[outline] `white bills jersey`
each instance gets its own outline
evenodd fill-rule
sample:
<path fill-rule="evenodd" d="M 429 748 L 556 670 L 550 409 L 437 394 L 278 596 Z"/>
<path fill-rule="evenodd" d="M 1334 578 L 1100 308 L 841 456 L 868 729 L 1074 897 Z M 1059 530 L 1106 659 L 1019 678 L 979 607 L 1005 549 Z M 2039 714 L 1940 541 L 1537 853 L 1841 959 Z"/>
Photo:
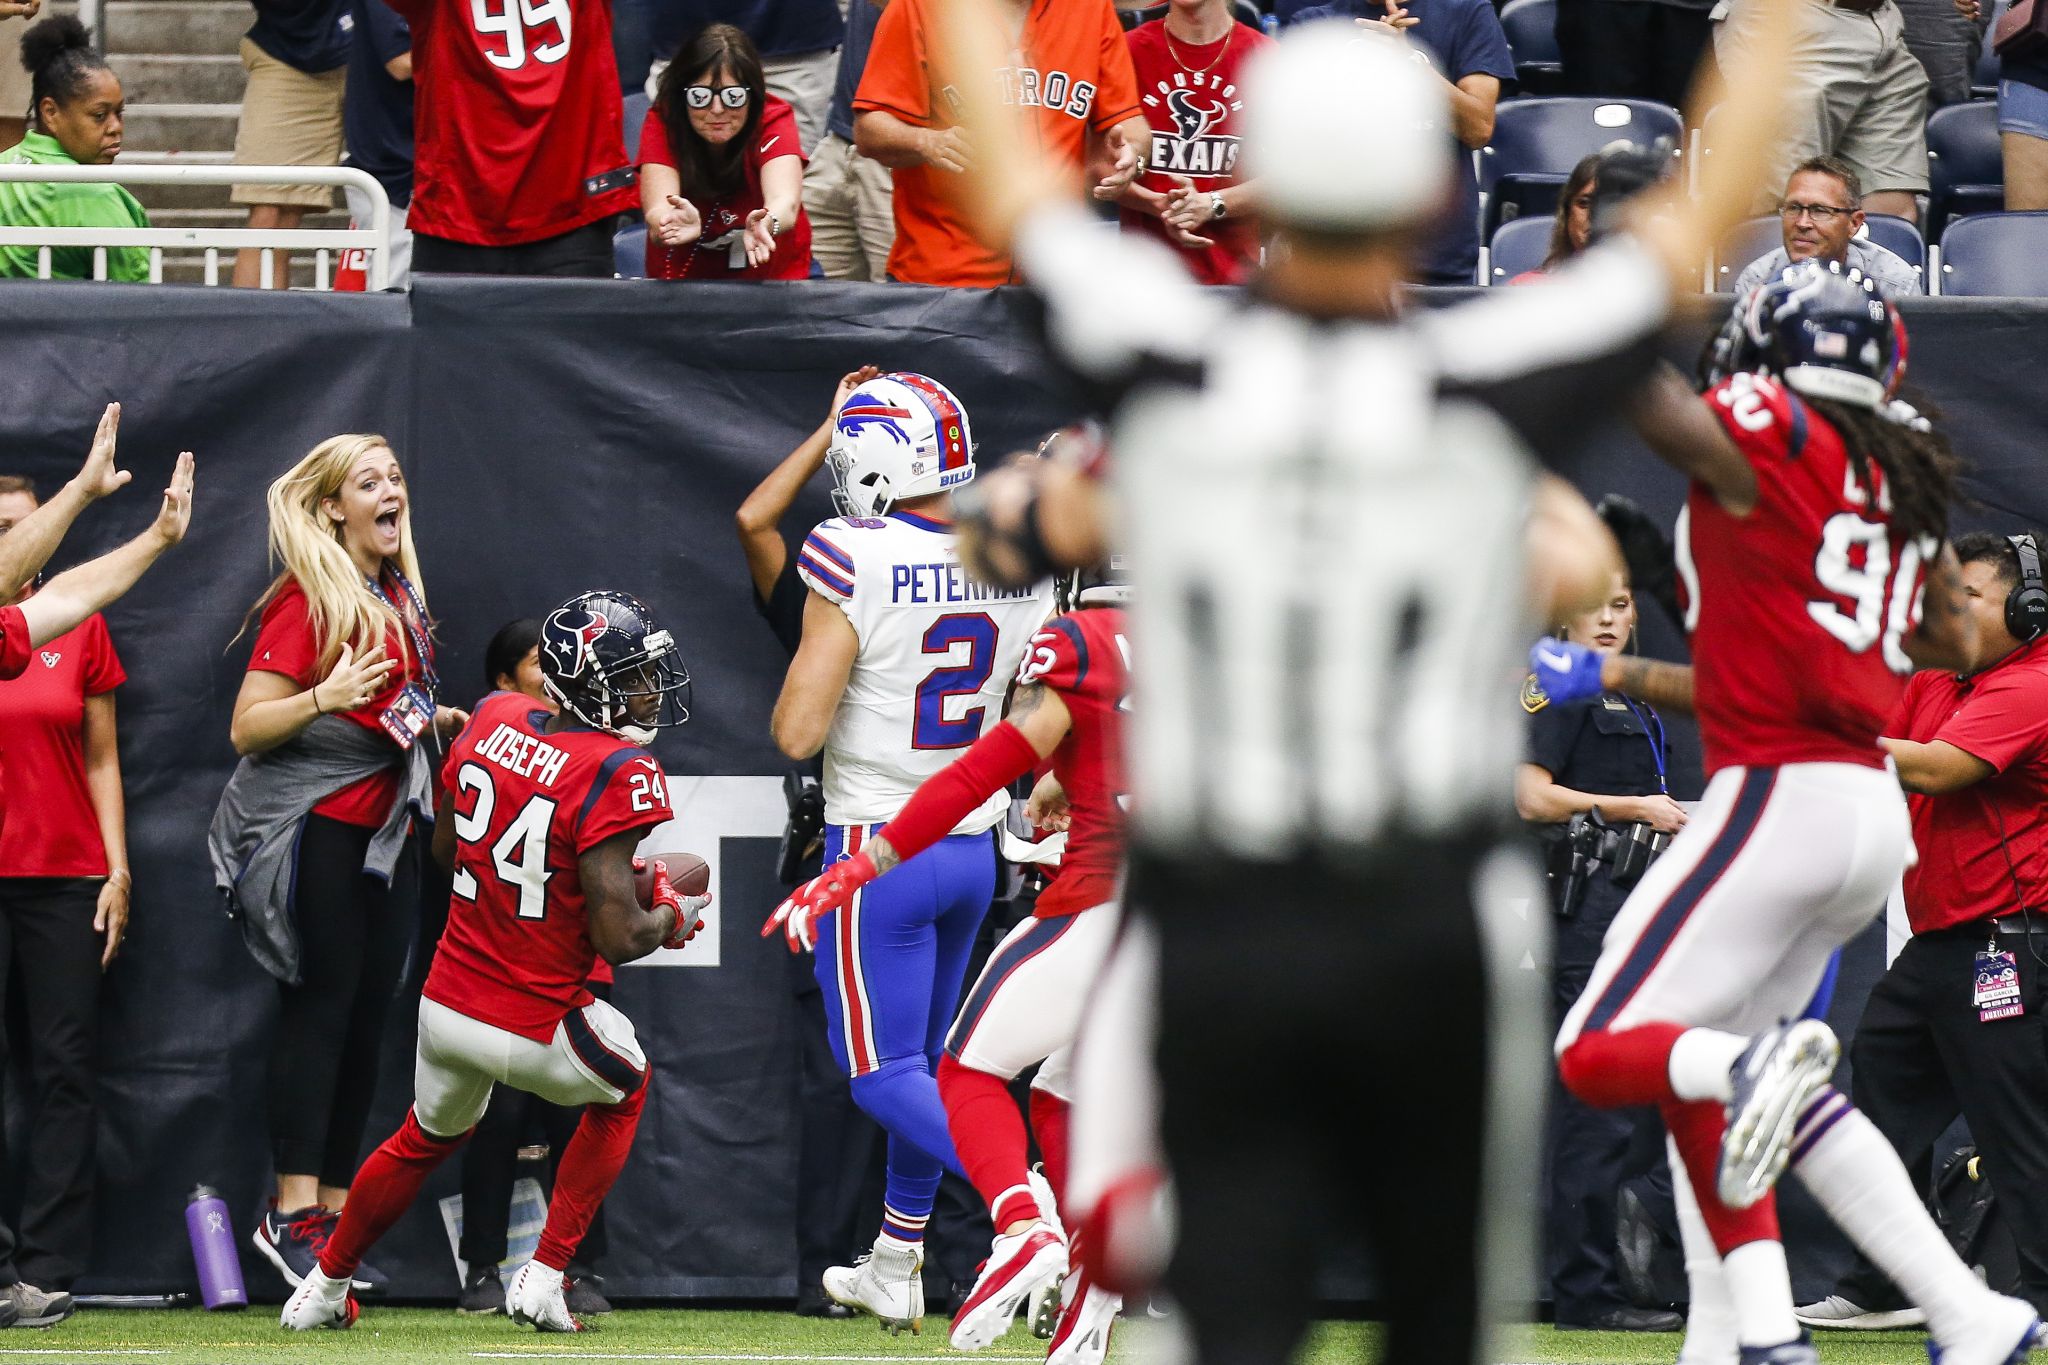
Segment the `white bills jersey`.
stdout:
<path fill-rule="evenodd" d="M 798 554 L 797 569 L 805 584 L 842 608 L 859 638 L 859 652 L 822 750 L 826 821 L 839 825 L 883 823 L 894 817 L 922 782 L 951 762 L 1001 719 L 1006 694 L 1031 637 L 1052 612 L 1052 583 L 1018 591 L 997 590 L 971 580 L 961 566 L 950 524 L 900 510 L 880 518 L 842 517 L 823 521 L 805 541 Z M 995 794 L 952 832 L 976 834 L 999 823 L 1008 807 L 1007 792 Z"/>

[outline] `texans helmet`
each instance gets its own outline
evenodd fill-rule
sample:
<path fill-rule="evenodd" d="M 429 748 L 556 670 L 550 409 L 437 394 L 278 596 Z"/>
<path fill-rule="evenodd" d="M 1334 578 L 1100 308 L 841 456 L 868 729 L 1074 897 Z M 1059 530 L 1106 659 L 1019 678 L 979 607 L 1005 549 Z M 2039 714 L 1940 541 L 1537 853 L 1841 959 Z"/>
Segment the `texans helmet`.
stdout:
<path fill-rule="evenodd" d="M 1834 262 L 1805 261 L 1788 266 L 1779 276 L 1755 288 L 1738 301 L 1709 351 L 1704 377 L 1710 389 L 1737 372 L 1766 372 L 1801 394 L 1884 412 L 1906 370 L 1907 336 L 1898 311 L 1861 272 Z"/>
<path fill-rule="evenodd" d="M 882 517 L 895 503 L 961 486 L 975 477 L 974 448 L 967 413 L 954 395 L 939 382 L 917 373 L 895 372 L 864 382 L 848 399 L 835 419 L 827 457 L 835 479 L 834 501 L 842 516 Z"/>
<path fill-rule="evenodd" d="M 645 605 L 626 593 L 595 591 L 576 595 L 544 619 L 537 651 L 545 690 L 569 714 L 588 725 L 645 746 L 657 731 L 689 720 L 690 679 L 670 632 L 657 626 Z M 646 696 L 657 699 L 652 719 L 636 718 L 631 703 Z"/>

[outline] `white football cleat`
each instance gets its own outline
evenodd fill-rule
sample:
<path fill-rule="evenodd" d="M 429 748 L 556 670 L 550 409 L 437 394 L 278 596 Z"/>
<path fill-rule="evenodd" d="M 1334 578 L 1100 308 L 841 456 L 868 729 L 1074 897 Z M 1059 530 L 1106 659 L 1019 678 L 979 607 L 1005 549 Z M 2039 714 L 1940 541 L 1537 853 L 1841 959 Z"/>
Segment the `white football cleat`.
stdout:
<path fill-rule="evenodd" d="M 1106 1358 L 1111 1333 L 1122 1304 L 1121 1297 L 1095 1285 L 1083 1267 L 1067 1279 L 1062 1312 L 1047 1356 L 1048 1365 L 1101 1365 Z"/>
<path fill-rule="evenodd" d="M 842 1306 L 873 1315 L 892 1336 L 907 1327 L 914 1335 L 920 1335 L 925 1306 L 922 1280 L 923 1246 L 907 1246 L 879 1236 L 871 1252 L 861 1257 L 853 1267 L 828 1267 L 821 1280 L 825 1295 Z"/>
<path fill-rule="evenodd" d="M 956 1349 L 970 1351 L 983 1349 L 1003 1335 L 1013 1322 L 1020 1304 L 1043 1287 L 1056 1284 L 1068 1273 L 1067 1245 L 1056 1229 L 1042 1220 L 1015 1234 L 995 1237 L 990 1255 L 968 1296 L 956 1311 L 948 1341 Z"/>
<path fill-rule="evenodd" d="M 360 1311 L 349 1281 L 331 1279 L 316 1268 L 311 1274 L 304 1276 L 282 1311 L 280 1323 L 284 1329 L 300 1331 L 328 1328 L 342 1330 L 353 1327 Z"/>
<path fill-rule="evenodd" d="M 1829 1083 L 1839 1057 L 1839 1043 L 1825 1022 L 1803 1019 L 1759 1034 L 1730 1068 L 1732 1093 L 1717 1175 L 1717 1193 L 1722 1203 L 1732 1209 L 1748 1209 L 1769 1193 L 1787 1166 L 1799 1115 L 1815 1094 Z"/>
<path fill-rule="evenodd" d="M 529 1260 L 516 1274 L 506 1294 L 506 1312 L 516 1322 L 532 1326 L 540 1332 L 581 1332 L 585 1327 L 569 1310 L 566 1303 L 562 1273 Z"/>
<path fill-rule="evenodd" d="M 1028 1328 L 1034 1337 L 1041 1340 L 1049 1340 L 1056 1330 L 1062 1306 L 1062 1279 L 1048 1283 L 1033 1293 L 1024 1308 Z"/>
<path fill-rule="evenodd" d="M 2023 1365 L 2031 1351 L 2045 1345 L 2043 1324 L 2029 1303 L 1993 1293 L 1983 1312 L 1974 1315 L 1968 1336 L 1953 1340 L 1928 1339 L 1929 1365 Z"/>

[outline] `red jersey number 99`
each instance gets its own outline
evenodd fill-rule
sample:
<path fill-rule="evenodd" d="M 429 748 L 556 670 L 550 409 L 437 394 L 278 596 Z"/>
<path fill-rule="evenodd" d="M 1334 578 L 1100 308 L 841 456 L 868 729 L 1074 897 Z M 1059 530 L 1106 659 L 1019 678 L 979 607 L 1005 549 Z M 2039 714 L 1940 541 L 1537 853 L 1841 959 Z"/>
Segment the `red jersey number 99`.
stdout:
<path fill-rule="evenodd" d="M 493 65 L 509 71 L 523 68 L 530 60 L 550 65 L 562 61 L 570 51 L 572 22 L 568 0 L 471 0 L 473 26 L 480 37 L 485 38 L 484 55 Z M 503 39 L 504 51 L 494 50 L 488 39 L 494 36 Z"/>

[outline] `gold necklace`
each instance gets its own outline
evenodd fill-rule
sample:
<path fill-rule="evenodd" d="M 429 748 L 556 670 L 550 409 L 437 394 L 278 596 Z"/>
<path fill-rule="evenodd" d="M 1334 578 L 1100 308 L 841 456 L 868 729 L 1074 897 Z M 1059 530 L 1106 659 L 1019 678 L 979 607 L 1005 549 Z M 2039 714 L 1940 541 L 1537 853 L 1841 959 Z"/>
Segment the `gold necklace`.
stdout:
<path fill-rule="evenodd" d="M 1166 45 L 1169 55 L 1185 74 L 1192 76 L 1203 76 L 1216 67 L 1227 53 L 1238 24 L 1233 18 L 1223 39 L 1221 49 L 1215 58 L 1207 65 L 1198 69 L 1191 67 L 1183 61 L 1174 49 L 1174 38 L 1162 19 L 1162 33 L 1166 40 Z"/>

